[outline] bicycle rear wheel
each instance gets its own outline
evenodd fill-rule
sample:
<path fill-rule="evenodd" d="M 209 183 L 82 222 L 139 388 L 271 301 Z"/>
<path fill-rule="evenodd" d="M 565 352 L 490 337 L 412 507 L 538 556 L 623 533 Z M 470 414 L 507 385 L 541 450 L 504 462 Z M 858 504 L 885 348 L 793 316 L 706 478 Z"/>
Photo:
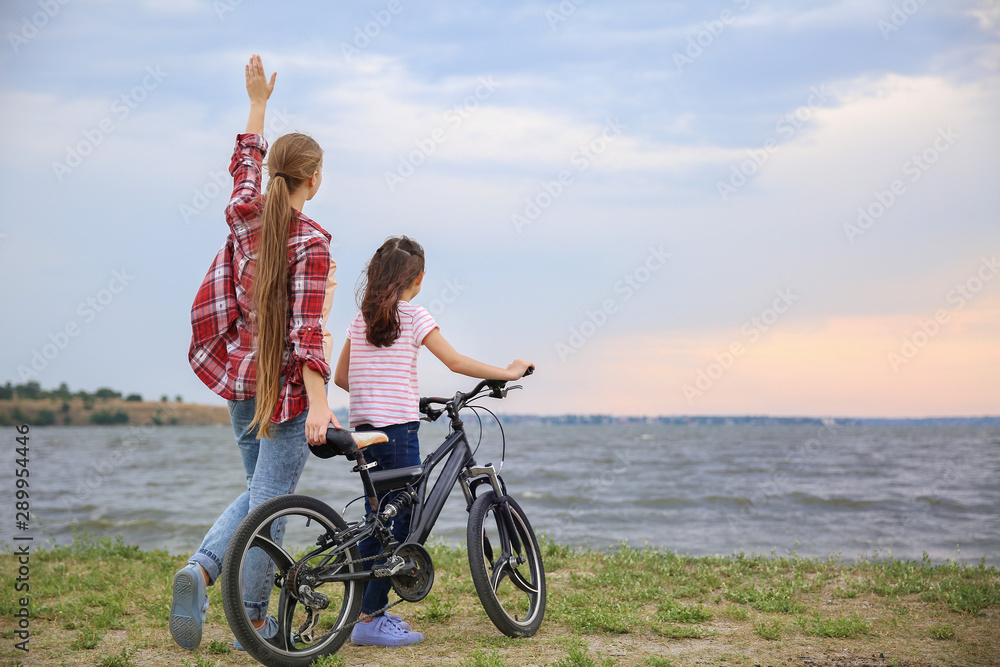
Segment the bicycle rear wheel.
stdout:
<path fill-rule="evenodd" d="M 364 569 L 354 562 L 359 558 L 356 546 L 339 552 L 333 547 L 320 551 L 317 546 L 325 537 L 346 529 L 347 525 L 337 512 L 316 498 L 300 495 L 286 495 L 274 498 L 255 508 L 240 524 L 231 539 L 223 560 L 222 579 L 223 604 L 228 622 L 239 642 L 250 655 L 268 667 L 298 667 L 311 664 L 317 657 L 336 652 L 351 633 L 349 628 L 360 612 L 363 584 L 357 581 L 342 583 L 317 583 L 311 578 L 314 567 L 339 568 L 343 572 L 355 572 Z M 267 596 L 267 611 L 278 619 L 277 635 L 265 640 L 253 626 L 244 599 L 256 601 L 262 596 Z M 300 589 L 307 585 L 307 599 Z"/>
<path fill-rule="evenodd" d="M 479 597 L 488 616 L 499 630 L 510 637 L 528 637 L 534 635 L 542 623 L 546 601 L 544 569 L 536 537 L 523 511 L 515 501 L 507 495 L 500 500 L 492 489 L 476 499 L 471 508 L 467 530 L 470 570 Z"/>

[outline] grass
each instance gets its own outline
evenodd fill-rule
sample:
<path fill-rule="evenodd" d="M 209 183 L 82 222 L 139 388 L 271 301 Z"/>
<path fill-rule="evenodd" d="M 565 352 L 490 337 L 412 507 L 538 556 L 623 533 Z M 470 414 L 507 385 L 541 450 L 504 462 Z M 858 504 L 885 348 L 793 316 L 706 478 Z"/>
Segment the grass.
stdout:
<path fill-rule="evenodd" d="M 853 638 L 871 631 L 871 624 L 856 613 L 848 617 L 824 618 L 823 618 L 818 610 L 812 617 L 799 617 L 799 624 L 806 633 L 820 637 L 845 638 Z"/>
<path fill-rule="evenodd" d="M 785 628 L 784 624 L 779 620 L 762 620 L 754 622 L 753 628 L 756 635 L 766 640 L 775 641 L 780 639 Z"/>
<path fill-rule="evenodd" d="M 494 650 L 490 652 L 477 648 L 473 652 L 468 659 L 460 663 L 462 667 L 514 667 L 500 656 L 498 650 Z"/>
<path fill-rule="evenodd" d="M 350 645 L 313 663 L 319 667 L 374 663 L 392 667 L 411 667 L 428 664 L 468 667 L 602 667 L 784 664 L 805 654 L 816 665 L 828 665 L 823 656 L 854 656 L 860 660 L 884 654 L 884 665 L 993 665 L 1000 640 L 1000 572 L 982 563 L 870 560 L 847 564 L 837 559 L 745 555 L 692 557 L 664 551 L 623 546 L 604 552 L 573 550 L 543 538 L 541 545 L 547 576 L 548 598 L 545 621 L 536 637 L 512 640 L 494 628 L 480 605 L 469 575 L 466 551 L 440 544 L 428 546 L 435 565 L 435 588 L 423 601 L 393 608 L 428 637 L 424 643 L 391 651 Z M 256 664 L 248 655 L 230 649 L 232 638 L 222 610 L 219 586 L 210 587 L 210 609 L 203 642 L 194 653 L 176 647 L 167 630 L 171 577 L 187 558 L 124 544 L 120 540 L 78 535 L 73 544 L 31 552 L 31 655 L 15 650 L 11 616 L 19 607 L 9 557 L 0 573 L 0 615 L 0 664 L 129 667 L 133 665 L 215 667 Z"/>
<path fill-rule="evenodd" d="M 932 637 L 939 640 L 950 640 L 955 639 L 956 634 L 954 626 L 951 624 L 939 624 L 933 625 L 929 628 L 931 638 Z"/>
<path fill-rule="evenodd" d="M 611 667 L 615 662 L 609 658 L 599 659 L 594 657 L 585 649 L 578 646 L 571 646 L 567 656 L 557 662 L 553 663 L 552 667 Z"/>
<path fill-rule="evenodd" d="M 138 649 L 134 648 L 130 649 L 124 646 L 119 653 L 106 657 L 96 664 L 100 667 L 134 667 L 135 663 L 131 659 Z"/>

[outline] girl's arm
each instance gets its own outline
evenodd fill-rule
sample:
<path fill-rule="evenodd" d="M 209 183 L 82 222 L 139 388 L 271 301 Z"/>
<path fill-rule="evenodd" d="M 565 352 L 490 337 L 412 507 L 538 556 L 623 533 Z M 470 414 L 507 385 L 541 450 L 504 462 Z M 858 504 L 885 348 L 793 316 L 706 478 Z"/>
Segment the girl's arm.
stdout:
<path fill-rule="evenodd" d="M 424 337 L 423 344 L 453 372 L 476 378 L 495 380 L 516 380 L 522 377 L 528 368 L 534 365 L 521 359 L 516 359 L 504 369 L 480 362 L 457 352 L 443 336 L 438 329 L 434 329 Z"/>
<path fill-rule="evenodd" d="M 324 379 L 321 374 L 303 363 L 302 368 L 303 381 L 309 401 L 309 405 L 305 427 L 305 435 L 310 445 L 320 445 L 326 442 L 326 435 L 327 429 L 330 424 L 337 428 L 341 428 L 339 421 L 330 409 L 327 400 Z"/>
<path fill-rule="evenodd" d="M 350 340 L 348 339 L 345 343 L 338 360 L 334 375 L 334 381 L 336 385 L 344 390 L 349 392 L 349 383 L 348 378 L 349 374 L 350 354 Z"/>
<path fill-rule="evenodd" d="M 260 56 L 254 54 L 245 68 L 246 86 L 250 102 L 250 110 L 245 133 L 263 135 L 266 104 L 273 90 L 276 77 L 276 72 L 272 74 L 269 82 L 266 76 Z"/>

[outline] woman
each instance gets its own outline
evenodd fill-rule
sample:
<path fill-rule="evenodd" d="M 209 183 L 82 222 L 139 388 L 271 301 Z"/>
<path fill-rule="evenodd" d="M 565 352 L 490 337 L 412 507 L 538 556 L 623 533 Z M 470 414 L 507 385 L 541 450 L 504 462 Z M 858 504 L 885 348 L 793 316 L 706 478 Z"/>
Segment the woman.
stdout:
<path fill-rule="evenodd" d="M 269 149 L 262 135 L 266 108 L 277 74 L 267 79 L 259 56 L 252 56 L 244 72 L 251 107 L 245 133 L 238 135 L 230 168 L 235 188 L 225 214 L 231 233 L 201 285 L 192 310 L 193 337 L 189 357 L 196 375 L 227 401 L 249 488 L 219 516 L 188 565 L 175 574 L 169 628 L 174 639 L 182 648 L 193 649 L 200 644 L 208 602 L 206 588 L 217 580 L 228 543 L 239 522 L 255 507 L 272 497 L 293 492 L 309 455 L 307 443 L 323 444 L 328 425 L 340 426 L 328 405 L 325 386 L 330 378 L 330 342 L 324 326 L 333 299 L 335 265 L 330 256 L 330 234 L 301 212 L 305 202 L 313 198 L 322 183 L 322 150 L 312 138 L 301 134 L 283 135 Z M 273 574 L 263 565 L 245 573 L 244 599 L 250 617 L 265 639 L 274 636 L 277 626 L 274 617 L 266 615 Z M 265 157 L 270 176 L 265 195 L 260 195 L 261 173 Z M 281 541 L 282 526 L 273 537 Z"/>

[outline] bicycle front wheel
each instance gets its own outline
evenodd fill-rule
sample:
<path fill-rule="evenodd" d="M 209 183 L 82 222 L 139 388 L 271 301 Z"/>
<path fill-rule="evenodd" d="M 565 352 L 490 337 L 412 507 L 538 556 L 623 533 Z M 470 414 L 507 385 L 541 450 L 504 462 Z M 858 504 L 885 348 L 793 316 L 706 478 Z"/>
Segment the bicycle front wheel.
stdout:
<path fill-rule="evenodd" d="M 536 537 L 523 511 L 515 501 L 507 495 L 500 500 L 492 489 L 476 499 L 471 508 L 467 530 L 470 570 L 479 597 L 490 619 L 499 630 L 510 637 L 528 637 L 534 635 L 542 623 L 546 601 L 544 569 Z"/>
<path fill-rule="evenodd" d="M 336 511 L 318 499 L 301 495 L 286 495 L 274 498 L 255 508 L 240 524 L 231 539 L 223 560 L 222 577 L 223 604 L 228 622 L 238 641 L 249 654 L 268 667 L 305 667 L 319 657 L 337 651 L 350 634 L 350 627 L 360 612 L 363 583 L 356 581 L 323 584 L 314 578 L 320 571 L 357 572 L 362 570 L 356 546 L 345 550 L 318 548 L 332 536 L 348 527 Z M 265 612 L 276 617 L 278 629 L 274 637 L 266 638 L 252 626 L 251 613 L 257 618 Z"/>

